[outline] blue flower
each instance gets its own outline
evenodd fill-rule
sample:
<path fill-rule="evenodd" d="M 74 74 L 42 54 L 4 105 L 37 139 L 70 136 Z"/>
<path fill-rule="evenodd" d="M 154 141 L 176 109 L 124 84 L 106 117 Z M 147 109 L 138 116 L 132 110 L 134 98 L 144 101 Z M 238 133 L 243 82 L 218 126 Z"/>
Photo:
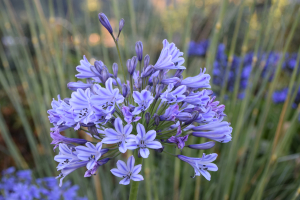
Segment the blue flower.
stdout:
<path fill-rule="evenodd" d="M 88 170 L 91 170 L 97 163 L 101 156 L 107 152 L 108 152 L 108 149 L 102 149 L 102 142 L 97 143 L 97 144 L 95 147 L 92 143 L 88 142 L 84 145 L 86 145 L 86 147 L 82 146 L 79 146 L 75 147 L 75 148 L 77 152 L 77 156 L 80 160 L 84 161 L 88 161 L 87 165 L 86 166 Z"/>
<path fill-rule="evenodd" d="M 104 158 L 104 159 L 97 161 L 92 169 L 86 171 L 84 177 L 90 177 L 91 175 L 95 175 L 98 168 L 103 165 L 107 163 L 110 159 L 111 158 Z"/>
<path fill-rule="evenodd" d="M 148 148 L 153 149 L 158 149 L 162 148 L 162 146 L 160 142 L 156 141 L 154 141 L 156 137 L 156 132 L 155 130 L 151 130 L 146 133 L 144 126 L 142 124 L 138 123 L 136 127 L 138 133 L 135 138 L 135 141 L 132 141 L 127 144 L 127 148 L 132 150 L 133 149 L 139 148 L 139 155 L 144 158 L 148 158 L 148 157 L 150 153 Z"/>
<path fill-rule="evenodd" d="M 72 163 L 61 169 L 61 173 L 56 177 L 57 179 L 60 178 L 60 182 L 59 186 L 61 187 L 62 186 L 62 182 L 65 177 L 72 172 L 78 169 L 87 165 L 88 161 L 82 161 L 80 162 Z"/>
<path fill-rule="evenodd" d="M 173 105 L 172 105 L 168 108 L 166 110 L 164 114 L 165 115 L 160 116 L 160 120 L 165 121 L 175 121 L 176 116 L 180 113 L 179 108 L 180 107 L 176 104 L 175 104 Z"/>
<path fill-rule="evenodd" d="M 186 85 L 187 87 L 194 88 L 211 88 L 211 87 L 209 83 L 210 79 L 210 75 L 208 74 L 204 74 L 206 70 L 205 68 L 202 73 L 202 69 L 200 69 L 200 74 L 197 76 L 193 77 L 189 77 L 181 81 L 181 85 Z"/>
<path fill-rule="evenodd" d="M 179 149 L 183 149 L 184 145 L 185 147 L 185 143 L 188 139 L 188 136 L 190 135 L 186 135 L 182 137 L 179 136 L 183 133 L 182 132 L 180 124 L 177 129 L 177 133 L 176 136 L 171 136 L 168 140 L 168 142 L 173 143 L 175 143 Z"/>
<path fill-rule="evenodd" d="M 174 43 L 168 44 L 170 43 L 166 40 L 164 40 L 163 43 L 163 48 L 159 57 L 156 63 L 153 67 L 157 70 L 176 69 L 187 69 L 182 65 L 184 62 L 184 58 L 182 57 L 180 57 L 184 54 L 176 47 Z"/>
<path fill-rule="evenodd" d="M 97 107 L 101 109 L 106 109 L 110 110 L 114 107 L 116 103 L 120 104 L 121 103 L 124 101 L 124 97 L 120 94 L 119 93 L 119 89 L 117 88 L 113 89 L 112 83 L 114 79 L 110 78 L 105 83 L 106 88 L 102 88 L 102 87 L 98 85 L 94 85 L 93 91 L 98 95 L 91 96 L 91 102 L 94 107 Z"/>
<path fill-rule="evenodd" d="M 87 56 L 83 56 L 83 60 L 80 60 L 80 66 L 79 64 L 76 68 L 76 70 L 80 73 L 74 76 L 80 79 L 89 78 L 95 79 L 94 80 L 97 82 L 101 82 L 99 78 L 97 77 L 96 76 L 92 70 L 91 71 L 92 66 L 93 68 L 94 66 L 90 64 L 86 57 Z M 103 66 L 105 65 L 102 62 Z"/>
<path fill-rule="evenodd" d="M 138 104 L 138 108 L 137 106 L 132 113 L 133 115 L 137 115 L 142 112 L 147 110 L 151 104 L 153 102 L 154 98 L 151 94 L 152 93 L 146 90 L 142 90 L 141 92 L 135 91 L 134 90 L 133 95 L 134 101 Z"/>
<path fill-rule="evenodd" d="M 193 132 L 193 136 L 199 137 L 203 137 L 214 140 L 219 142 L 226 143 L 232 140 L 232 135 L 231 137 L 232 127 L 230 127 L 230 123 L 226 122 L 227 121 L 220 122 L 216 121 L 218 122 L 212 122 L 208 124 L 198 126 L 193 128 L 194 131 L 197 131 L 195 132 Z"/>
<path fill-rule="evenodd" d="M 272 98 L 274 103 L 281 103 L 285 102 L 285 101 L 287 97 L 288 92 L 288 88 L 284 88 L 284 89 L 276 91 L 273 93 Z"/>
<path fill-rule="evenodd" d="M 204 152 L 202 158 L 194 158 L 181 155 L 177 155 L 178 158 L 183 161 L 186 162 L 191 165 L 194 169 L 195 173 L 194 177 L 197 176 L 203 175 L 206 179 L 210 181 L 211 177 L 210 173 L 207 171 L 217 171 L 218 169 L 218 168 L 214 163 L 210 163 L 212 162 L 216 159 L 218 155 L 215 153 L 211 153 L 213 154 L 205 155 Z"/>
<path fill-rule="evenodd" d="M 133 156 L 131 156 L 128 158 L 127 165 L 123 161 L 119 160 L 117 163 L 117 168 L 115 168 L 111 169 L 112 174 L 118 177 L 124 178 L 119 183 L 124 185 L 128 185 L 130 182 L 130 180 L 136 181 L 140 181 L 144 180 L 143 176 L 139 174 L 138 174 L 141 170 L 142 165 L 141 164 L 134 166 L 135 160 Z"/>
<path fill-rule="evenodd" d="M 94 113 L 94 112 L 90 103 L 91 97 L 92 95 L 90 90 L 89 88 L 85 90 L 79 89 L 75 92 L 72 93 L 70 101 L 69 101 L 71 106 L 73 110 L 76 115 L 74 121 L 78 123 L 82 123 L 87 125 L 88 123 L 93 122 L 96 120 Z"/>
<path fill-rule="evenodd" d="M 186 90 L 186 86 L 183 85 L 178 87 L 173 91 L 171 90 L 175 87 L 174 86 L 173 84 L 169 84 L 167 90 L 162 94 L 161 95 L 162 102 L 166 102 L 165 101 L 171 104 L 171 103 L 180 102 L 184 101 L 186 97 L 186 96 L 182 94 L 184 94 Z"/>
<path fill-rule="evenodd" d="M 50 135 L 53 140 L 51 143 L 51 144 L 55 144 L 54 149 L 60 144 L 58 143 L 63 143 L 67 144 L 71 143 L 84 144 L 88 141 L 84 139 L 70 138 L 64 136 L 63 137 L 57 129 L 56 131 L 52 132 L 50 132 Z"/>
<path fill-rule="evenodd" d="M 68 145 L 61 143 L 59 145 L 59 155 L 56 155 L 54 158 L 55 161 L 59 163 L 57 167 L 58 170 L 60 170 L 68 166 L 69 165 L 80 161 L 80 160 L 77 156 L 78 153 L 72 148 L 71 150 L 68 146 Z"/>
<path fill-rule="evenodd" d="M 130 112 L 130 108 L 126 106 L 123 106 L 122 111 L 124 118 L 124 120 L 128 123 L 130 123 L 138 121 L 140 119 L 142 118 L 140 116 L 136 116 L 134 115 Z"/>
<path fill-rule="evenodd" d="M 126 142 L 128 142 L 135 139 L 135 136 L 130 134 L 132 131 L 132 125 L 130 124 L 128 124 L 123 127 L 122 121 L 120 118 L 116 118 L 114 122 L 114 124 L 115 130 L 110 128 L 106 129 L 105 130 L 105 136 L 106 136 L 102 141 L 102 143 L 107 144 L 113 144 L 118 143 L 120 152 L 125 153 L 127 150 L 127 146 Z"/>

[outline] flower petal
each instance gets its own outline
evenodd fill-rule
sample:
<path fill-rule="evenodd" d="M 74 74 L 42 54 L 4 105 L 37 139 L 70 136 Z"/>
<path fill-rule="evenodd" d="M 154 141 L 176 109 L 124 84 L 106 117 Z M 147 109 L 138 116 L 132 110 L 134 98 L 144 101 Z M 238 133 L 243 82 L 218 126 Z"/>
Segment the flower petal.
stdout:
<path fill-rule="evenodd" d="M 132 171 L 134 166 L 135 160 L 134 156 L 133 155 L 129 157 L 127 162 L 127 166 L 129 171 Z"/>
<path fill-rule="evenodd" d="M 127 150 L 126 144 L 124 140 L 119 146 L 119 150 L 121 153 L 125 153 Z"/>
<path fill-rule="evenodd" d="M 140 139 L 144 139 L 146 133 L 145 130 L 144 126 L 142 124 L 138 123 L 136 127 L 138 135 L 139 135 Z"/>
<path fill-rule="evenodd" d="M 142 165 L 141 164 L 134 166 L 134 167 L 132 171 L 132 174 L 137 174 L 141 171 L 142 167 Z"/>
<path fill-rule="evenodd" d="M 145 145 L 149 148 L 154 149 L 158 149 L 162 148 L 162 146 L 160 142 L 156 141 L 151 141 L 153 142 L 149 142 Z"/>
<path fill-rule="evenodd" d="M 139 174 L 135 174 L 131 176 L 131 179 L 134 181 L 140 181 L 144 180 L 143 176 Z"/>
<path fill-rule="evenodd" d="M 123 173 L 123 172 L 115 168 L 114 168 L 110 170 L 112 174 L 118 177 L 121 177 L 126 176 L 127 173 Z"/>
<path fill-rule="evenodd" d="M 150 153 L 148 148 L 140 148 L 139 150 L 141 157 L 145 158 L 149 158 L 148 157 Z"/>
<path fill-rule="evenodd" d="M 114 144 L 120 142 L 120 139 L 118 138 L 109 137 L 105 137 L 102 141 L 102 143 L 107 144 Z"/>
<path fill-rule="evenodd" d="M 123 179 L 119 182 L 119 184 L 126 185 L 130 184 L 130 178 L 127 177 Z"/>
<path fill-rule="evenodd" d="M 124 132 L 123 131 L 123 127 L 122 120 L 120 118 L 116 118 L 114 123 L 115 129 L 118 133 L 123 134 Z"/>
<path fill-rule="evenodd" d="M 151 130 L 147 132 L 145 136 L 145 141 L 153 141 L 156 137 L 156 131 L 155 130 Z"/>
<path fill-rule="evenodd" d="M 124 133 L 125 135 L 129 135 L 132 131 L 133 128 L 131 124 L 126 124 L 128 125 L 125 125 L 124 129 Z"/>
<path fill-rule="evenodd" d="M 128 170 L 127 166 L 125 162 L 121 160 L 118 160 L 117 162 L 117 166 L 118 170 L 119 170 L 124 173 L 127 173 L 128 171 Z"/>

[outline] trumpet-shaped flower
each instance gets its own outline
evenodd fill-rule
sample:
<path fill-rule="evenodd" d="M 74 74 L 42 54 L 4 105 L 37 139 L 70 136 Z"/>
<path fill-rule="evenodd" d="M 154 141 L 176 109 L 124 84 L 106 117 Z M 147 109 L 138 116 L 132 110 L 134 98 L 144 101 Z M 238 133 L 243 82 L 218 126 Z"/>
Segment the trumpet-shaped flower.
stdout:
<path fill-rule="evenodd" d="M 82 146 L 78 146 L 75 148 L 77 152 L 77 156 L 80 160 L 84 161 L 88 161 L 87 165 L 86 166 L 88 170 L 91 170 L 96 164 L 97 166 L 97 162 L 103 154 L 104 154 L 109 150 L 107 149 L 102 149 L 102 142 L 97 143 L 97 144 L 95 147 L 92 143 L 88 142 L 84 145 L 86 145 L 86 147 Z"/>
<path fill-rule="evenodd" d="M 140 164 L 134 166 L 135 162 L 135 158 L 132 156 L 131 156 L 128 158 L 127 165 L 123 161 L 119 160 L 117 163 L 117 168 L 113 168 L 111 171 L 112 174 L 118 177 L 124 178 L 119 183 L 124 185 L 128 185 L 130 182 L 130 180 L 136 181 L 140 181 L 144 180 L 143 176 L 138 173 L 141 171 L 142 165 Z"/>
<path fill-rule="evenodd" d="M 186 162 L 191 165 L 194 169 L 195 173 L 194 177 L 197 176 L 203 175 L 206 179 L 210 181 L 211 177 L 210 173 L 207 171 L 217 171 L 218 169 L 218 168 L 214 163 L 210 163 L 212 162 L 216 159 L 218 155 L 215 153 L 211 153 L 213 154 L 205 155 L 204 152 L 202 158 L 194 158 L 181 155 L 176 156 L 181 160 Z"/>
<path fill-rule="evenodd" d="M 134 101 L 138 104 L 138 108 L 137 106 L 132 113 L 134 115 L 136 115 L 142 112 L 147 110 L 151 104 L 153 102 L 154 98 L 151 94 L 152 93 L 146 90 L 142 90 L 141 92 L 134 91 L 133 94 Z"/>
<path fill-rule="evenodd" d="M 127 150 L 127 146 L 126 142 L 128 142 L 135 139 L 135 136 L 129 133 L 133 132 L 132 131 L 132 125 L 130 124 L 128 124 L 123 127 L 122 121 L 120 118 L 116 118 L 114 122 L 114 124 L 115 130 L 110 128 L 106 129 L 105 130 L 105 136 L 106 136 L 102 141 L 102 143 L 107 144 L 113 144 L 117 143 L 119 146 L 119 151 L 123 153 L 125 153 Z"/>
<path fill-rule="evenodd" d="M 136 128 L 138 133 L 134 141 L 128 143 L 127 146 L 128 149 L 134 149 L 139 148 L 139 155 L 144 158 L 148 158 L 148 157 L 150 153 L 148 148 L 153 149 L 158 149 L 162 148 L 162 146 L 160 142 L 156 141 L 154 141 L 156 137 L 156 132 L 155 130 L 151 130 L 146 133 L 144 126 L 142 124 L 138 123 Z"/>
<path fill-rule="evenodd" d="M 98 95 L 91 96 L 91 104 L 95 107 L 102 109 L 106 108 L 111 109 L 110 107 L 114 107 L 115 105 L 115 103 L 121 103 L 124 101 L 124 97 L 120 94 L 119 93 L 119 89 L 117 88 L 113 89 L 113 79 L 111 78 L 109 78 L 106 82 L 105 84 L 106 88 L 103 88 L 99 85 L 94 85 L 93 91 Z"/>

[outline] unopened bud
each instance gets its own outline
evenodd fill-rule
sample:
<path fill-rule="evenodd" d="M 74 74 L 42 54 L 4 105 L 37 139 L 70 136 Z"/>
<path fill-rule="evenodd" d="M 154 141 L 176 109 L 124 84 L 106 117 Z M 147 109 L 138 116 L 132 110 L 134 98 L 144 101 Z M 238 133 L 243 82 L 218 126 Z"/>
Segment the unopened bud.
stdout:
<path fill-rule="evenodd" d="M 160 121 L 160 117 L 157 115 L 155 115 L 154 118 L 154 123 L 157 127 L 159 125 Z"/>
<path fill-rule="evenodd" d="M 155 70 L 153 66 L 151 65 L 147 67 L 146 70 L 145 69 L 141 76 L 143 77 L 147 77 L 152 75 L 153 74 Z"/>
<path fill-rule="evenodd" d="M 142 61 L 143 57 L 143 45 L 141 41 L 137 41 L 139 42 L 136 42 L 135 48 L 138 60 L 138 61 Z"/>
<path fill-rule="evenodd" d="M 125 99 L 128 95 L 129 93 L 130 88 L 129 90 L 129 88 L 128 85 L 124 84 L 122 86 L 122 94 Z"/>
<path fill-rule="evenodd" d="M 112 36 L 113 32 L 113 31 L 110 23 L 107 17 L 104 13 L 99 13 L 98 16 L 100 22 L 108 31 Z"/>
<path fill-rule="evenodd" d="M 145 115 L 146 122 L 148 125 L 151 117 L 149 112 L 148 111 Z"/>
<path fill-rule="evenodd" d="M 124 26 L 125 22 L 126 21 L 122 18 L 119 23 L 119 35 L 122 30 Z"/>
<path fill-rule="evenodd" d="M 117 63 L 113 63 L 113 66 L 112 66 L 114 77 L 117 78 L 118 72 L 118 64 Z"/>
<path fill-rule="evenodd" d="M 145 70 L 148 66 L 150 61 L 150 56 L 147 54 L 144 58 L 144 68 Z"/>
<path fill-rule="evenodd" d="M 216 142 L 210 141 L 205 143 L 200 144 L 196 144 L 188 145 L 189 148 L 203 150 L 209 149 L 213 147 L 214 147 L 215 143 Z"/>
<path fill-rule="evenodd" d="M 128 73 L 132 76 L 134 72 L 137 65 L 137 58 L 135 55 L 132 59 L 128 59 L 126 65 L 127 65 Z"/>

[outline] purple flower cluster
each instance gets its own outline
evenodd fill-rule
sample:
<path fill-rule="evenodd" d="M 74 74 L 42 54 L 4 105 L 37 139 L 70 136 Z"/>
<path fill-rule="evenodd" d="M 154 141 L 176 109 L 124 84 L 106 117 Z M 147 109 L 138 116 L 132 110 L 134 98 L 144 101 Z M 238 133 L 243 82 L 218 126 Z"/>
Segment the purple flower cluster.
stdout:
<path fill-rule="evenodd" d="M 71 199 L 78 200 L 88 200 L 84 197 L 78 197 L 77 191 L 80 188 L 76 185 L 72 186 L 70 181 L 63 183 L 62 187 L 58 187 L 57 181 L 54 177 L 50 177 L 40 178 L 33 181 L 31 171 L 29 170 L 23 170 L 16 172 L 14 167 L 10 167 L 2 172 L 2 177 L 0 183 L 0 200 L 9 199 L 28 200 L 39 199 L 58 200 L 63 199 L 67 200 Z"/>
<path fill-rule="evenodd" d="M 243 91 L 247 88 L 250 75 L 251 74 L 254 55 L 253 52 L 246 53 L 244 59 L 236 55 L 232 57 L 231 63 L 229 63 L 230 59 L 227 55 L 224 44 L 219 44 L 216 53 L 216 55 L 213 66 L 213 84 L 222 87 L 225 85 L 226 78 L 225 75 L 228 67 L 230 67 L 227 79 L 227 91 L 233 91 L 235 83 L 240 73 L 240 80 L 239 84 L 240 92 L 239 98 L 243 98 Z M 270 53 L 259 52 L 256 56 L 256 61 L 255 65 L 262 69 L 262 78 L 269 78 L 270 82 L 273 78 L 275 72 L 281 58 L 284 56 L 284 60 L 282 65 L 283 73 L 287 73 L 289 76 L 296 66 L 297 54 L 295 53 L 283 55 L 282 53 L 278 52 L 268 52 Z M 206 56 L 209 45 L 209 41 L 205 39 L 204 41 L 198 42 L 191 41 L 189 45 L 189 56 L 198 56 L 202 57 Z M 273 95 L 278 96 L 277 93 Z M 239 67 L 241 71 L 239 72 Z M 277 103 L 277 101 L 274 102 Z"/>
<path fill-rule="evenodd" d="M 152 151 L 165 152 L 164 145 L 173 145 L 184 152 L 183 148 L 202 149 L 208 149 L 214 147 L 215 141 L 225 143 L 230 142 L 232 129 L 229 122 L 224 121 L 225 114 L 224 112 L 225 106 L 218 103 L 212 95 L 210 83 L 210 75 L 205 74 L 205 69 L 201 69 L 198 76 L 184 78 L 181 73 L 185 70 L 183 54 L 174 44 L 164 40 L 160 55 L 154 65 L 150 65 L 150 55 L 145 55 L 143 63 L 143 42 L 137 42 L 135 48 L 137 56 L 131 57 L 126 63 L 128 73 L 125 74 L 126 80 L 118 77 L 118 64 L 114 63 L 111 70 L 100 60 L 91 65 L 85 56 L 76 69 L 79 73 L 75 76 L 82 81 L 67 84 L 73 92 L 70 98 L 61 99 L 60 96 L 52 101 L 52 109 L 48 110 L 49 118 L 54 127 L 50 129 L 55 147 L 59 147 L 59 154 L 53 158 L 58 164 L 57 169 L 62 173 L 56 178 L 61 178 L 60 186 L 64 177 L 79 168 L 86 167 L 87 171 L 84 176 L 88 177 L 95 173 L 99 167 L 128 150 L 136 150 L 138 158 L 147 158 Z M 126 185 L 133 181 L 143 181 L 143 176 L 139 174 L 143 165 L 134 165 L 136 157 L 131 156 L 126 163 L 119 160 L 116 168 L 110 171 L 116 176 L 123 178 L 119 183 Z M 218 154 L 212 154 L 197 158 L 191 158 L 181 155 L 176 155 L 179 159 L 188 163 L 195 169 L 195 176 L 203 175 L 206 179 L 210 180 L 210 175 L 208 171 L 217 171 L 217 166 L 212 163 L 216 158 Z M 90 140 L 64 137 L 60 132 L 69 128 L 85 131 L 90 136 Z M 114 37 L 112 28 L 106 16 L 102 13 L 98 15 L 100 22 L 111 34 L 118 48 L 118 39 Z M 212 141 L 201 144 L 187 144 L 189 137 L 202 137 Z M 120 58 L 123 73 L 125 70 Z M 121 24 L 125 25 L 123 19 Z M 82 79 L 86 79 L 85 83 Z"/>

